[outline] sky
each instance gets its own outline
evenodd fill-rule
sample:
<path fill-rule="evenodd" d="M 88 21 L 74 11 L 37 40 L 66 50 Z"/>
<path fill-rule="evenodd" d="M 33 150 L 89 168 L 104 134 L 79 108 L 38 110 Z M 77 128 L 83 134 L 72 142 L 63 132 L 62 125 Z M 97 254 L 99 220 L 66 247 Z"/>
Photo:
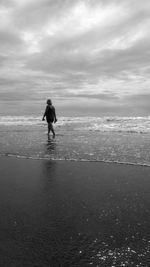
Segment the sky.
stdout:
<path fill-rule="evenodd" d="M 61 116 L 77 115 L 84 116 L 101 116 L 105 115 L 138 116 L 146 116 L 150 114 L 150 38 L 149 30 L 150 28 L 150 0 L 144 0 L 42 0 L 0 0 L 0 15 L 1 19 L 0 28 L 0 114 L 40 114 L 45 107 L 46 99 L 51 98 L 55 107 Z"/>

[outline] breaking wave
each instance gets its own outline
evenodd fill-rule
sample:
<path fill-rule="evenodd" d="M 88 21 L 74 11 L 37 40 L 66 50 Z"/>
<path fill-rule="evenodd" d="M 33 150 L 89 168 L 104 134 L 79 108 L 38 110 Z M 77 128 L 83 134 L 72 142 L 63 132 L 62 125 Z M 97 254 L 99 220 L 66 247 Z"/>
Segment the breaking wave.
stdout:
<path fill-rule="evenodd" d="M 144 117 L 120 117 L 116 116 L 114 117 L 60 117 L 57 124 L 56 123 L 56 127 L 63 127 L 68 126 L 73 128 L 74 127 L 79 131 L 85 130 L 88 131 L 111 132 L 110 131 L 114 132 L 118 132 L 135 133 L 144 133 L 142 134 L 150 133 L 150 116 Z M 0 116 L 0 126 L 29 126 L 27 125 L 34 126 L 43 126 L 44 124 L 41 117 L 37 116 Z"/>

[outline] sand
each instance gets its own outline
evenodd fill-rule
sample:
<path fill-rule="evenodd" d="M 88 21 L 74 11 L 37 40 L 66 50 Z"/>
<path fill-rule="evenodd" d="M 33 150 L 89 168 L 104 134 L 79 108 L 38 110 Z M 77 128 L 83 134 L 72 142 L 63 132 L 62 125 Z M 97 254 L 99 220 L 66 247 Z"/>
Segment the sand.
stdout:
<path fill-rule="evenodd" d="M 0 266 L 19 267 L 26 266 L 45 266 L 50 267 L 65 266 L 101 266 L 149 266 L 150 258 L 150 208 L 150 168 L 146 167 L 123 165 L 106 163 L 54 161 L 42 160 L 21 159 L 10 157 L 0 157 L 0 237 Z"/>

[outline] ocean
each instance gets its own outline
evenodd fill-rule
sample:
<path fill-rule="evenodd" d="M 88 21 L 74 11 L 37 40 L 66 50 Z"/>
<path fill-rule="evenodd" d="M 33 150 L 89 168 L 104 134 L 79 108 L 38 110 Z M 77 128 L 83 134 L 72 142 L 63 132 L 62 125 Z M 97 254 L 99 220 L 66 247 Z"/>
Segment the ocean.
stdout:
<path fill-rule="evenodd" d="M 56 133 L 56 137 L 55 139 L 47 137 L 47 126 L 46 122 L 43 122 L 41 117 L 37 116 L 0 116 L 0 156 L 21 157 L 37 159 L 63 160 L 74 161 L 91 161 L 116 162 L 116 163 L 141 165 L 150 166 L 150 116 L 144 117 L 63 117 L 59 117 L 58 122 L 54 125 Z"/>

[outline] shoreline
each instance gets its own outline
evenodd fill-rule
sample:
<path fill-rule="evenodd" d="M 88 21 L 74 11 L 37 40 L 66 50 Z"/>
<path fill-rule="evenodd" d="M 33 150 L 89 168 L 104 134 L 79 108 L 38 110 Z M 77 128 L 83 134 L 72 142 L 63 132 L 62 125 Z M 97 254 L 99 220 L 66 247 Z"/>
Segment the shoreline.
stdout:
<path fill-rule="evenodd" d="M 44 161 L 61 162 L 76 162 L 81 163 L 79 162 L 96 163 L 108 164 L 125 165 L 130 166 L 145 167 L 149 168 L 150 166 L 150 164 L 142 163 L 126 162 L 106 160 L 97 160 L 79 159 L 59 159 L 44 157 L 27 156 L 23 155 L 17 155 L 9 153 L 4 153 L 6 154 L 0 154 L 0 158 L 10 158 L 23 159 L 27 160 Z"/>

